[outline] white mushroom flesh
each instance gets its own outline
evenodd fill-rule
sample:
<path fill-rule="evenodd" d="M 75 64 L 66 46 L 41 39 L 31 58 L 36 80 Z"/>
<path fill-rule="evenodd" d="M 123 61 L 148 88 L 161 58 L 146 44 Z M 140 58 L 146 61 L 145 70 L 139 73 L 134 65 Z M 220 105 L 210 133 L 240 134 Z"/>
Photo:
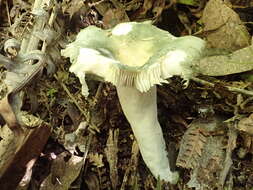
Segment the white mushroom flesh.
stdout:
<path fill-rule="evenodd" d="M 70 44 L 62 52 L 62 56 L 69 57 L 72 64 L 70 71 L 76 74 L 82 84 L 82 94 L 88 97 L 88 88 L 85 79 L 86 74 L 94 74 L 115 85 L 117 89 L 120 102 L 125 115 L 129 122 L 136 138 L 138 142 L 143 159 L 155 177 L 162 179 L 171 183 L 176 183 L 178 179 L 178 173 L 171 171 L 167 154 L 165 143 L 160 125 L 157 116 L 156 89 L 155 85 L 168 82 L 164 80 L 177 74 L 187 81 L 192 77 L 194 71 L 192 67 L 193 62 L 199 59 L 205 46 L 205 41 L 199 38 L 191 36 L 179 37 L 175 37 L 168 32 L 151 25 L 151 23 L 145 22 L 140 23 L 134 22 L 129 22 L 117 25 L 113 29 L 105 30 L 92 26 L 88 27 L 80 32 L 77 36 L 76 40 Z"/>
<path fill-rule="evenodd" d="M 117 87 L 117 91 L 120 102 L 124 113 L 127 119 L 131 126 L 138 143 L 140 150 L 143 159 L 154 176 L 156 177 L 174 184 L 177 182 L 179 176 L 177 172 L 173 172 L 171 171 L 167 154 L 165 143 L 163 136 L 162 130 L 158 121 L 157 113 L 156 90 L 156 86 L 153 86 L 148 92 L 142 93 L 136 89 L 131 87 Z"/>

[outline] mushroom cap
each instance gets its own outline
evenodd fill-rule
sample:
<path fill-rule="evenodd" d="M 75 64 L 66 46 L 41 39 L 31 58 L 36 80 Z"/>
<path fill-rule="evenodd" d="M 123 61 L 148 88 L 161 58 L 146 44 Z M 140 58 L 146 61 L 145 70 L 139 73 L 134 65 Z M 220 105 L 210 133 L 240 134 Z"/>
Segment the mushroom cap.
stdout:
<path fill-rule="evenodd" d="M 82 30 L 77 36 L 76 40 L 68 45 L 61 53 L 65 57 L 69 57 L 72 64 L 70 71 L 75 73 L 79 78 L 82 84 L 87 86 L 84 81 L 85 73 L 97 75 L 107 81 L 112 83 L 117 86 L 129 86 L 136 87 L 139 91 L 144 92 L 148 91 L 152 86 L 166 81 L 166 79 L 175 75 L 179 75 L 188 80 L 192 74 L 192 70 L 191 66 L 194 61 L 199 59 L 205 46 L 205 41 L 199 38 L 193 36 L 175 37 L 168 32 L 151 25 L 148 21 L 140 23 L 134 22 L 129 22 L 118 24 L 114 28 L 107 30 L 103 30 L 94 26 L 90 26 Z"/>

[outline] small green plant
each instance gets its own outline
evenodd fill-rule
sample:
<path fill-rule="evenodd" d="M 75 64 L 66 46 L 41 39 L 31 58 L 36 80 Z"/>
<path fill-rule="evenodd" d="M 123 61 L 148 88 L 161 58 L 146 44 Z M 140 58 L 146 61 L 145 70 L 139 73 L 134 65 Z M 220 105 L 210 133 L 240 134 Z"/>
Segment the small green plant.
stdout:
<path fill-rule="evenodd" d="M 177 4 L 178 3 L 185 4 L 185 5 L 198 6 L 200 4 L 199 0 L 178 0 Z"/>
<path fill-rule="evenodd" d="M 47 91 L 47 97 L 51 99 L 55 97 L 55 96 L 58 91 L 57 89 L 51 88 Z"/>
<path fill-rule="evenodd" d="M 155 190 L 162 190 L 162 187 L 160 177 L 158 177 L 157 184 Z"/>
<path fill-rule="evenodd" d="M 133 186 L 133 190 L 139 190 L 138 179 L 136 176 L 135 181 Z"/>

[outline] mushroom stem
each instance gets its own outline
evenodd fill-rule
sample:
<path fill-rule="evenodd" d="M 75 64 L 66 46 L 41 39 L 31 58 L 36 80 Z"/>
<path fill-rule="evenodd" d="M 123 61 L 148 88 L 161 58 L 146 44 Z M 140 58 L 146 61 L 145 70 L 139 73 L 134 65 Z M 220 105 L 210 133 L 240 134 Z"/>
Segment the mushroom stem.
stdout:
<path fill-rule="evenodd" d="M 156 86 L 152 87 L 148 92 L 142 93 L 136 89 L 131 87 L 122 87 L 117 86 L 117 91 L 120 103 L 124 113 L 126 117 L 132 128 L 134 134 L 139 146 L 140 150 L 142 156 L 144 161 L 152 173 L 156 178 L 160 177 L 160 179 L 174 184 L 177 183 L 179 177 L 177 172 L 172 172 L 170 167 L 165 144 L 162 131 L 159 123 L 157 115 Z"/>

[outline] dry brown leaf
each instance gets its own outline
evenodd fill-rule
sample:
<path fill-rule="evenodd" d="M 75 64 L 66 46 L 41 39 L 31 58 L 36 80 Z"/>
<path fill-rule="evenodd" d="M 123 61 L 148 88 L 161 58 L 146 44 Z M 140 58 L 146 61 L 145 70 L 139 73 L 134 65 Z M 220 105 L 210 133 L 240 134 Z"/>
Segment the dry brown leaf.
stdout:
<path fill-rule="evenodd" d="M 206 142 L 204 147 L 202 151 L 202 154 L 200 158 L 198 158 L 196 166 L 193 169 L 191 173 L 190 181 L 187 183 L 188 187 L 194 188 L 197 190 L 201 190 L 203 189 L 210 190 L 214 189 L 219 186 L 219 178 L 221 175 L 222 169 L 224 164 L 225 156 L 222 143 L 224 140 L 224 136 L 210 136 L 206 138 Z"/>
<path fill-rule="evenodd" d="M 92 173 L 88 173 L 90 174 L 86 176 L 85 175 L 84 180 L 88 188 L 87 190 L 100 190 L 100 185 L 99 180 L 97 176 L 98 175 L 96 175 Z"/>
<path fill-rule="evenodd" d="M 204 31 L 207 32 L 207 40 L 211 47 L 219 48 L 224 49 L 236 50 L 250 45 L 250 36 L 246 28 L 240 19 L 236 12 L 235 12 L 229 7 L 221 0 L 210 0 L 207 4 L 204 10 L 202 19 L 204 26 Z"/>
<path fill-rule="evenodd" d="M 206 138 L 201 128 L 194 126 L 192 126 L 186 131 L 183 137 L 180 145 L 180 149 L 176 164 L 184 168 L 192 168 L 196 165 L 196 161 L 201 155 Z"/>
<path fill-rule="evenodd" d="M 131 184 L 133 187 L 137 179 L 138 181 L 137 169 L 139 157 L 139 148 L 136 140 L 134 140 L 132 145 L 131 158 L 129 164 L 129 165 L 126 170 L 124 176 L 121 186 L 120 190 L 125 190 L 125 186 L 127 186 L 127 184 Z M 132 175 L 129 174 L 132 173 Z"/>
<path fill-rule="evenodd" d="M 143 5 L 136 10 L 131 16 L 131 20 L 134 20 L 144 18 L 149 10 L 151 10 L 154 2 L 154 0 L 144 0 Z"/>
<path fill-rule="evenodd" d="M 152 11 L 154 15 L 155 18 L 159 18 L 161 16 L 162 12 L 165 8 L 165 0 L 156 0 L 154 3 Z"/>
<path fill-rule="evenodd" d="M 84 1 L 76 0 L 64 0 L 62 4 L 63 4 L 62 7 L 62 9 L 64 13 L 68 13 L 70 16 L 71 19 L 73 15 L 78 12 L 81 8 L 85 6 Z"/>
<path fill-rule="evenodd" d="M 44 67 L 46 66 L 47 61 L 51 62 L 50 66 L 52 62 L 47 59 L 45 55 L 39 51 L 31 51 L 30 53 L 24 54 L 20 56 L 15 57 L 13 60 L 6 57 L 0 55 L 0 59 L 3 66 L 7 69 L 5 78 L 3 82 L 6 86 L 8 91 L 6 95 L 0 102 L 0 113 L 3 117 L 8 125 L 12 129 L 17 129 L 17 126 L 20 125 L 20 121 L 23 121 L 19 117 L 22 104 L 22 99 L 20 95 L 19 97 L 19 92 L 39 75 Z M 34 60 L 39 61 L 39 62 L 33 65 L 28 64 L 24 62 Z"/>
<path fill-rule="evenodd" d="M 26 171 L 27 165 L 31 159 L 38 157 L 47 141 L 51 133 L 50 129 L 47 125 L 42 123 L 42 124 L 38 126 L 33 129 L 26 131 L 27 132 L 25 137 L 20 135 L 13 138 L 12 134 L 8 134 L 9 137 L 4 136 L 4 140 L 0 140 L 0 166 L 1 170 L 0 175 L 0 185 L 1 189 L 16 189 L 16 188 Z M 32 118 L 36 118 L 31 115 L 28 122 L 35 124 Z M 7 140 L 12 140 L 12 142 L 8 142 Z M 4 144 L 9 146 L 5 148 Z M 27 122 L 26 126 L 30 126 Z M 40 122 L 42 121 L 37 118 Z M 4 142 L 5 139 L 7 142 Z"/>
<path fill-rule="evenodd" d="M 250 135 L 253 135 L 253 115 L 252 113 L 249 117 L 241 119 L 238 124 L 237 128 L 241 131 L 245 132 Z"/>
<path fill-rule="evenodd" d="M 109 136 L 107 140 L 107 148 L 106 146 L 105 152 L 107 159 L 109 163 L 110 171 L 110 177 L 113 189 L 115 190 L 117 189 L 118 181 L 118 171 L 117 167 L 118 161 L 118 143 L 119 129 L 115 129 L 117 130 L 109 130 Z"/>
<path fill-rule="evenodd" d="M 77 128 L 74 132 L 65 134 L 65 130 L 63 133 L 64 133 L 64 138 L 62 139 L 58 139 L 61 144 L 70 152 L 73 154 L 76 153 L 76 148 L 77 148 L 82 152 L 86 152 L 87 150 L 87 145 L 88 137 L 83 135 L 85 131 L 87 128 L 87 122 L 81 122 Z"/>
<path fill-rule="evenodd" d="M 64 152 L 57 156 L 57 157 L 53 162 L 50 175 L 43 181 L 40 187 L 41 190 L 47 190 L 51 189 L 56 190 L 68 190 L 70 187 L 72 182 L 76 179 L 79 174 L 84 163 L 84 158 L 73 155 L 70 156 L 68 153 Z"/>
<path fill-rule="evenodd" d="M 89 155 L 89 159 L 91 163 L 95 166 L 99 168 L 104 166 L 103 159 L 103 155 L 102 154 L 94 153 L 90 153 Z"/>
<path fill-rule="evenodd" d="M 226 142 L 226 139 L 224 135 L 220 136 L 218 132 L 224 129 L 223 125 L 224 118 L 216 116 L 206 118 L 198 119 L 194 121 L 190 124 L 190 128 L 186 132 L 181 143 L 179 155 L 177 161 L 177 165 L 181 166 L 185 168 L 191 168 L 192 170 L 189 183 L 187 183 L 188 187 L 194 188 L 197 190 L 208 189 L 206 190 L 213 189 L 219 185 L 219 177 L 221 174 L 224 163 L 225 158 L 224 149 L 224 142 Z"/>
<path fill-rule="evenodd" d="M 105 14 L 103 18 L 103 23 L 106 29 L 107 28 L 111 28 L 120 23 L 124 22 L 128 22 L 130 18 L 126 17 L 126 14 L 124 10 L 117 8 L 119 9 L 109 9 Z"/>

